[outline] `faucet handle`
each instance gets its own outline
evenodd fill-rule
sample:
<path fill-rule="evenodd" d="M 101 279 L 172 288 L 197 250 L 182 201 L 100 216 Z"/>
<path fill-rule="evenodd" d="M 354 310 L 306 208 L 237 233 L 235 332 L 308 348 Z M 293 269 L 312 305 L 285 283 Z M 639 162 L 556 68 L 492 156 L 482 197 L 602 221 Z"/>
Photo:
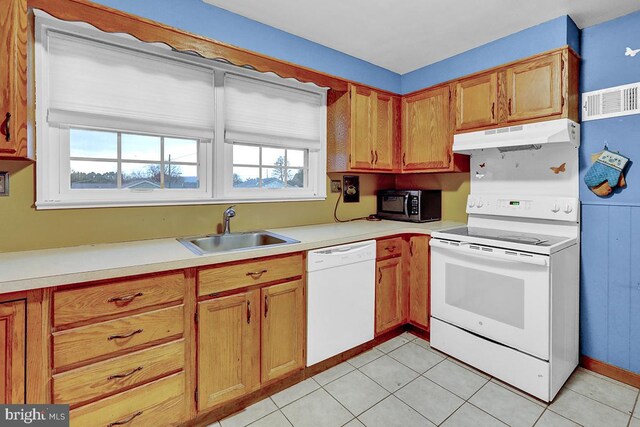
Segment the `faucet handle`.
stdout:
<path fill-rule="evenodd" d="M 237 205 L 230 205 L 224 212 L 224 214 L 229 217 L 231 217 L 235 216 L 236 213 L 234 207 Z"/>

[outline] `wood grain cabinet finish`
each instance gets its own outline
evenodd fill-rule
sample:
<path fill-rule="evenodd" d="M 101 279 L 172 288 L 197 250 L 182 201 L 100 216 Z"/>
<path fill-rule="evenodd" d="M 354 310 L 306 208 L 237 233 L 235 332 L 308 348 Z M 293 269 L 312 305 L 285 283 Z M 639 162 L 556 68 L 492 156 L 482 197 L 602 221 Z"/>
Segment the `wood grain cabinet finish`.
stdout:
<path fill-rule="evenodd" d="M 261 289 L 262 316 L 261 323 L 261 381 L 265 383 L 277 379 L 304 367 L 305 306 L 304 291 L 304 283 L 299 280 L 265 287 Z"/>
<path fill-rule="evenodd" d="M 389 257 L 402 256 L 403 252 L 403 237 L 392 237 L 394 238 L 382 239 L 376 241 L 376 257 L 378 260 L 383 259 Z"/>
<path fill-rule="evenodd" d="M 0 404 L 17 404 L 25 402 L 25 342 L 26 338 L 25 333 L 26 323 L 25 312 L 25 301 L 20 301 L 4 302 L 0 303 L 0 353 L 0 369 L 3 375 L 3 381 L 0 385 Z"/>
<path fill-rule="evenodd" d="M 74 407 L 107 395 L 114 394 L 129 388 L 178 372 L 184 368 L 185 360 L 184 338 L 176 341 L 138 351 L 55 375 L 52 382 L 53 392 L 53 403 L 62 404 L 69 404 Z"/>
<path fill-rule="evenodd" d="M 0 56 L 1 60 L 0 73 L 0 158 L 26 158 L 33 155 L 27 144 L 27 0 L 0 0 Z"/>
<path fill-rule="evenodd" d="M 198 410 L 201 411 L 241 396 L 257 389 L 260 383 L 260 290 L 254 290 L 225 297 L 216 298 L 198 303 Z"/>
<path fill-rule="evenodd" d="M 506 69 L 506 80 L 507 114 L 508 122 L 526 120 L 562 114 L 565 98 L 562 87 L 564 62 L 561 51 L 555 54 L 522 62 L 511 66 Z"/>
<path fill-rule="evenodd" d="M 459 81 L 455 84 L 455 97 L 456 101 L 455 112 L 455 126 L 456 130 L 462 130 L 483 127 L 497 124 L 498 120 L 497 89 L 497 73 L 493 73 L 477 76 Z"/>
<path fill-rule="evenodd" d="M 407 263 L 409 267 L 409 322 L 425 330 L 429 330 L 429 301 L 430 281 L 429 236 L 412 236 L 409 240 L 409 251 Z"/>
<path fill-rule="evenodd" d="M 303 274 L 304 268 L 302 255 L 298 254 L 275 258 L 261 258 L 251 261 L 236 263 L 201 269 L 198 273 L 198 296 L 207 296 L 244 287 L 254 286 L 271 282 L 299 277 Z"/>
<path fill-rule="evenodd" d="M 397 169 L 396 164 L 396 154 L 399 142 L 399 131 L 400 123 L 399 119 L 400 97 L 366 87 L 353 84 L 349 84 L 349 90 L 345 92 L 329 91 L 327 111 L 328 132 L 327 136 L 328 152 L 328 172 L 363 171 L 385 171 L 390 172 Z"/>
<path fill-rule="evenodd" d="M 100 427 L 121 425 L 142 427 L 155 426 L 174 426 L 183 425 L 186 416 L 185 411 L 184 394 L 186 377 L 184 373 L 178 373 L 173 375 L 78 408 L 70 411 L 70 425 L 76 427 Z"/>
<path fill-rule="evenodd" d="M 184 273 L 176 273 L 150 276 L 136 279 L 131 279 L 99 285 L 95 285 L 67 290 L 64 289 L 54 292 L 53 298 L 54 326 L 59 327 L 75 323 L 90 321 L 102 317 L 126 314 L 132 311 L 183 300 L 185 291 Z"/>
<path fill-rule="evenodd" d="M 403 281 L 402 257 L 395 257 L 376 262 L 376 285 L 375 330 L 377 335 L 401 325 L 405 323 L 405 289 Z"/>
<path fill-rule="evenodd" d="M 402 140 L 401 167 L 403 171 L 421 171 L 449 169 L 452 158 L 451 148 L 452 144 L 452 135 L 450 123 L 450 95 L 449 86 L 444 86 L 424 91 L 402 98 Z"/>
<path fill-rule="evenodd" d="M 53 333 L 53 367 L 59 369 L 101 358 L 118 355 L 144 346 L 181 336 L 184 331 L 184 318 L 183 313 L 184 307 L 182 305 L 168 308 L 156 310 L 136 315 L 103 322 L 68 330 Z"/>

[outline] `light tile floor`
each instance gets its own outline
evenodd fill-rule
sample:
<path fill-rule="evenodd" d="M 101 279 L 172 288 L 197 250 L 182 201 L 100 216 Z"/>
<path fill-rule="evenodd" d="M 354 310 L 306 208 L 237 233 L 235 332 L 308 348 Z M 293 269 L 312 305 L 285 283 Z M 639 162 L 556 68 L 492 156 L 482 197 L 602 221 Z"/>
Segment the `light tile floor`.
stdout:
<path fill-rule="evenodd" d="M 431 349 L 428 342 L 409 333 L 405 333 L 349 360 L 257 403 L 209 427 L 395 427 L 432 426 L 459 427 L 509 426 L 564 427 L 579 426 L 592 427 L 640 427 L 640 408 L 638 389 L 578 367 L 552 404 L 548 405 L 435 350 Z"/>

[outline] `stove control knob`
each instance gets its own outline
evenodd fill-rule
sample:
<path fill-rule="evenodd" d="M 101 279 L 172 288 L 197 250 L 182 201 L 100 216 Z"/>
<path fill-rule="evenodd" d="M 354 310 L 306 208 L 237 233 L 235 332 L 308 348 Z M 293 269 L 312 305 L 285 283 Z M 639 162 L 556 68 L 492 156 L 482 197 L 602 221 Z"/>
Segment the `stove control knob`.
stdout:
<path fill-rule="evenodd" d="M 468 207 L 473 208 L 475 205 L 475 200 L 470 198 L 469 197 L 468 203 Z"/>
<path fill-rule="evenodd" d="M 560 207 L 558 203 L 556 201 L 553 206 L 551 210 L 552 210 L 552 212 L 556 213 L 560 211 Z"/>
<path fill-rule="evenodd" d="M 573 211 L 573 207 L 569 204 L 566 204 L 564 211 L 567 214 L 571 213 Z"/>
<path fill-rule="evenodd" d="M 477 207 L 480 208 L 483 206 L 483 202 L 480 198 L 477 203 Z"/>

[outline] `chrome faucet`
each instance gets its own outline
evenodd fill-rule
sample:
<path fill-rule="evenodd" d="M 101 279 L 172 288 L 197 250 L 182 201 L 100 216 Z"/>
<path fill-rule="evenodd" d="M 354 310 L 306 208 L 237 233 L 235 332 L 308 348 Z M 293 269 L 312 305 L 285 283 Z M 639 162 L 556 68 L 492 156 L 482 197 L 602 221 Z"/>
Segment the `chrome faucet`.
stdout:
<path fill-rule="evenodd" d="M 230 219 L 234 217 L 235 217 L 236 213 L 234 209 L 235 205 L 232 205 L 225 210 L 223 214 L 223 234 L 229 234 L 231 233 L 230 228 Z"/>

